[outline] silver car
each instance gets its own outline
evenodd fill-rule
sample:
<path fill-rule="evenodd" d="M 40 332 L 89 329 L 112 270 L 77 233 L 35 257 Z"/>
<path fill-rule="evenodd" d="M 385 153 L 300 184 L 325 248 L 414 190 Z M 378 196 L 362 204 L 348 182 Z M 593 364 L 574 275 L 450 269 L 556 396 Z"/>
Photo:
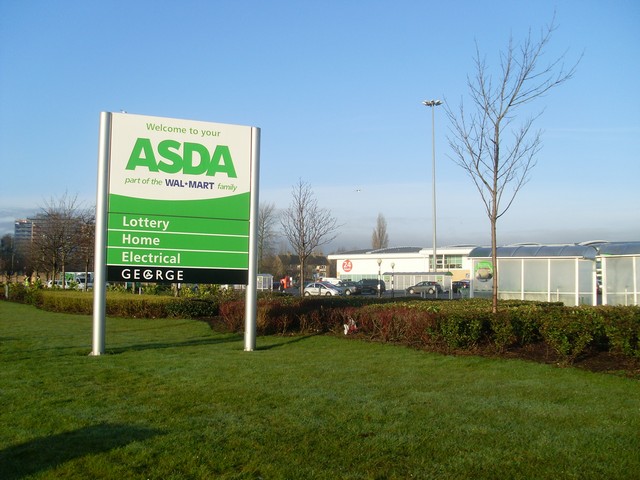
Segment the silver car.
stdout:
<path fill-rule="evenodd" d="M 407 294 L 422 293 L 427 293 L 429 294 L 440 293 L 444 292 L 440 284 L 434 281 L 422 281 L 413 286 L 406 289 Z"/>
<path fill-rule="evenodd" d="M 304 296 L 318 295 L 323 296 L 332 296 L 341 295 L 345 292 L 341 288 L 328 283 L 317 282 L 315 283 L 309 283 L 304 289 Z"/>

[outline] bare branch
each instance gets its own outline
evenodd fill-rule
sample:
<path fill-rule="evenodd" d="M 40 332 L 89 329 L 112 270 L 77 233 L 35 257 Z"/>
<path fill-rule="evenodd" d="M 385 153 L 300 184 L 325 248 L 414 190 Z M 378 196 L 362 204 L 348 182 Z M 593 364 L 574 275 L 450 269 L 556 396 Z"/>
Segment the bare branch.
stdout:
<path fill-rule="evenodd" d="M 283 212 L 280 222 L 285 236 L 300 259 L 301 271 L 301 280 L 300 291 L 302 295 L 304 277 L 304 265 L 306 260 L 318 247 L 328 243 L 336 238 L 338 226 L 336 219 L 332 216 L 328 210 L 319 207 L 310 185 L 300 179 L 296 185 L 292 187 L 292 198 L 290 206 Z"/>
<path fill-rule="evenodd" d="M 257 228 L 258 232 L 258 266 L 259 270 L 262 270 L 263 262 L 265 256 L 273 252 L 276 235 L 274 227 L 278 217 L 274 203 L 262 203 L 259 205 L 258 220 L 258 224 Z"/>
<path fill-rule="evenodd" d="M 532 102 L 547 94 L 553 88 L 563 84 L 574 75 L 581 57 L 569 67 L 565 66 L 565 53 L 544 63 L 546 50 L 556 29 L 554 16 L 552 22 L 541 30 L 539 39 L 534 39 L 531 31 L 519 47 L 510 37 L 506 50 L 499 53 L 499 67 L 500 77 L 495 82 L 476 42 L 474 63 L 475 75 L 467 78 L 470 100 L 473 107 L 471 114 L 466 113 L 462 100 L 456 113 L 445 101 L 445 110 L 451 123 L 449 144 L 453 152 L 452 160 L 471 177 L 481 197 L 491 224 L 491 238 L 494 269 L 494 312 L 497 308 L 497 268 L 495 256 L 497 220 L 509 210 L 521 188 L 529 181 L 531 170 L 536 166 L 536 158 L 541 148 L 541 132 L 533 132 L 533 124 L 540 114 L 528 118 L 519 126 L 514 125 L 519 107 Z"/>

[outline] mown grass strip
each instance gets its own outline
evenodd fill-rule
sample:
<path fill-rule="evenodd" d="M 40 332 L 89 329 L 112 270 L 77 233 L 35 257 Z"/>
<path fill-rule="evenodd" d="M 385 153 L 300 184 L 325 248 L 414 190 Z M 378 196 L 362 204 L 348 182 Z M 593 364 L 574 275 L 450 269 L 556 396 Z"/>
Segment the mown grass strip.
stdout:
<path fill-rule="evenodd" d="M 107 355 L 90 358 L 91 317 L 43 312 L 29 306 L 0 302 L 0 388 L 3 407 L 0 411 L 0 478 L 9 479 L 32 475 L 36 478 L 377 478 L 634 478 L 640 470 L 640 390 L 635 380 L 525 362 L 429 354 L 400 347 L 325 336 L 259 337 L 256 352 L 244 352 L 242 335 L 213 333 L 205 322 L 174 319 L 107 319 Z"/>

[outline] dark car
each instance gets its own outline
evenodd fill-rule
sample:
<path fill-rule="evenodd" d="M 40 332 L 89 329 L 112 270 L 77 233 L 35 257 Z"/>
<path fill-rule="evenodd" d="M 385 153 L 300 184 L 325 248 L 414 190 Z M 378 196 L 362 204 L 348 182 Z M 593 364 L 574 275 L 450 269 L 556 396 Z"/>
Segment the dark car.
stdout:
<path fill-rule="evenodd" d="M 461 290 L 470 288 L 470 281 L 465 279 L 466 280 L 453 281 L 452 284 L 452 289 L 453 293 L 457 293 Z"/>
<path fill-rule="evenodd" d="M 355 283 L 360 287 L 360 289 L 362 294 L 378 294 L 378 285 L 380 285 L 380 294 L 384 293 L 386 290 L 386 286 L 384 280 L 370 279 L 363 279 Z"/>
<path fill-rule="evenodd" d="M 441 286 L 438 282 L 432 281 L 422 281 L 413 286 L 407 288 L 406 291 L 408 294 L 421 293 L 427 293 L 429 294 L 440 293 L 444 292 Z"/>

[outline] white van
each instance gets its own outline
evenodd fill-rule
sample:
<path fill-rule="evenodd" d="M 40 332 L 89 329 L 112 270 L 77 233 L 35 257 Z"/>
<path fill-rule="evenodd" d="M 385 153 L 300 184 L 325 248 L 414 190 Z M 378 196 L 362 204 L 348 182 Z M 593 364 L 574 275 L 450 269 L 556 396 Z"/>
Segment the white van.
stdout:
<path fill-rule="evenodd" d="M 77 279 L 76 277 L 77 286 L 76 284 L 76 289 L 81 290 L 85 290 L 85 278 L 83 277 L 78 277 Z M 91 278 L 92 277 L 89 277 L 89 281 L 86 286 L 86 290 L 92 290 L 93 288 L 93 282 Z"/>
<path fill-rule="evenodd" d="M 331 283 L 333 285 L 339 286 L 341 282 L 341 280 L 337 278 L 331 277 L 324 277 L 320 280 L 323 282 Z"/>

